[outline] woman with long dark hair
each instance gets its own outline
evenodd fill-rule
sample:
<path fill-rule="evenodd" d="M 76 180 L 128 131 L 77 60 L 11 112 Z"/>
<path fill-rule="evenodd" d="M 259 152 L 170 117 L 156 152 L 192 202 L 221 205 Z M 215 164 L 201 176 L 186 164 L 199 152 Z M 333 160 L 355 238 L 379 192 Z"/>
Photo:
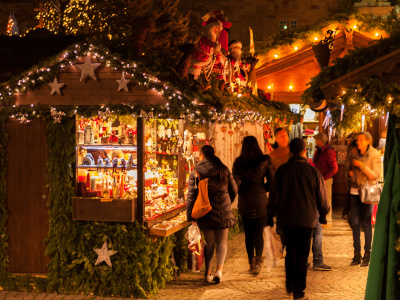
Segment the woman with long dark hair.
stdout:
<path fill-rule="evenodd" d="M 227 250 L 228 229 L 236 224 L 232 211 L 231 204 L 237 196 L 237 186 L 230 171 L 215 154 L 213 147 L 207 144 L 201 148 L 200 155 L 200 161 L 191 173 L 189 177 L 187 199 L 187 217 L 188 221 L 197 222 L 198 226 L 203 232 L 205 240 L 205 281 L 219 283 L 222 279 L 222 272 Z M 202 217 L 196 220 L 191 217 L 192 210 L 198 194 L 197 185 L 199 180 L 209 177 L 208 184 L 208 194 L 212 210 Z M 217 269 L 213 277 L 211 268 L 215 246 L 216 246 Z M 201 178 L 197 179 L 196 171 Z"/>
<path fill-rule="evenodd" d="M 272 178 L 272 169 L 271 160 L 268 155 L 264 155 L 259 146 L 257 139 L 253 136 L 248 136 L 243 139 L 241 154 L 235 161 L 233 165 L 233 176 L 239 187 L 239 196 L 238 209 L 239 213 L 242 217 L 244 227 L 246 248 L 248 256 L 250 267 L 249 271 L 256 275 L 260 273 L 262 262 L 262 256 L 264 244 L 263 235 L 263 229 L 266 225 L 267 216 L 267 212 L 266 208 L 268 200 L 267 196 Z"/>

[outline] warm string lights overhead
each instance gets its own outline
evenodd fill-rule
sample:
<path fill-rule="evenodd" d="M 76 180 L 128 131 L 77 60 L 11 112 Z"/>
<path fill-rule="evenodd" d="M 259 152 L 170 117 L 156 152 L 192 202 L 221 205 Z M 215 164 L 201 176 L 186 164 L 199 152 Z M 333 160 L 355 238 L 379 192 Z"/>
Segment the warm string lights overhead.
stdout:
<path fill-rule="evenodd" d="M 234 106 L 238 107 L 237 111 L 228 115 L 224 109 L 214 109 L 207 105 L 202 105 L 200 99 L 196 99 L 179 90 L 174 87 L 163 82 L 156 77 L 148 74 L 139 68 L 137 62 L 126 62 L 119 59 L 110 53 L 108 49 L 96 47 L 89 43 L 82 43 L 70 47 L 60 55 L 50 61 L 48 66 L 26 72 L 19 80 L 0 86 L 0 104 L 7 105 L 13 104 L 19 95 L 31 89 L 37 88 L 44 84 L 51 84 L 63 69 L 73 66 L 81 66 L 86 56 L 86 64 L 89 57 L 94 58 L 99 64 L 103 64 L 112 69 L 117 70 L 124 74 L 123 77 L 130 76 L 135 82 L 148 88 L 157 91 L 160 95 L 164 96 L 168 103 L 164 106 L 156 105 L 135 106 L 122 104 L 116 114 L 132 114 L 139 115 L 142 110 L 148 113 L 152 112 L 156 116 L 164 118 L 183 118 L 191 123 L 222 122 L 240 122 L 244 121 L 266 122 L 267 119 L 274 118 L 284 118 L 284 107 L 282 107 L 280 113 L 279 104 L 270 104 L 269 107 L 256 102 L 250 104 L 252 100 L 242 96 L 236 95 L 236 99 L 242 101 L 248 108 L 242 109 L 239 102 Z M 25 108 L 21 107 L 18 112 L 24 113 L 25 118 L 32 118 L 31 114 L 26 115 Z M 27 109 L 35 112 L 34 118 L 38 117 L 37 109 L 32 106 Z M 15 113 L 10 113 L 9 116 L 15 116 Z M 78 111 L 78 106 L 73 112 Z M 17 108 L 13 106 L 14 111 Z M 5 112 L 2 108 L 0 111 Z M 116 89 L 118 85 L 116 82 Z"/>

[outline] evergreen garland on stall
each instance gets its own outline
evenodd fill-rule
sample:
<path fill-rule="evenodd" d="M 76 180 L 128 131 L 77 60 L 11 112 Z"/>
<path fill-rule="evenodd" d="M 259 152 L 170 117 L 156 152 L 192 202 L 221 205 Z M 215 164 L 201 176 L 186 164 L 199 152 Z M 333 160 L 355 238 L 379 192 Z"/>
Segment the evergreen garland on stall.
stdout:
<path fill-rule="evenodd" d="M 211 82 L 212 88 L 203 92 L 201 83 L 190 80 L 181 80 L 173 69 L 160 65 L 153 64 L 146 58 L 134 61 L 128 60 L 124 61 L 118 58 L 98 41 L 95 46 L 89 42 L 74 44 L 60 54 L 42 62 L 28 71 L 0 84 L 0 104 L 7 105 L 14 105 L 15 97 L 53 81 L 62 69 L 77 62 L 77 57 L 85 57 L 88 52 L 95 56 L 106 66 L 131 75 L 135 82 L 148 88 L 157 90 L 167 101 L 167 107 L 159 105 L 124 105 L 128 108 L 134 108 L 137 112 L 143 110 L 147 113 L 159 111 L 155 117 L 170 118 L 180 118 L 184 117 L 192 124 L 202 124 L 206 122 L 222 121 L 233 122 L 250 122 L 254 121 L 263 123 L 269 119 L 287 120 L 288 124 L 292 120 L 299 120 L 299 116 L 292 113 L 288 105 L 275 101 L 267 101 L 250 94 L 236 94 L 229 91 L 223 91 L 219 90 L 215 81 Z"/>
<path fill-rule="evenodd" d="M 6 184 L 7 157 L 6 153 L 7 141 L 7 134 L 5 130 L 5 125 L 4 120 L 0 118 L 0 285 L 3 285 L 4 281 L 7 276 L 8 257 L 7 256 L 8 243 L 7 228 L 7 218 L 8 216 L 6 206 L 7 189 Z"/>

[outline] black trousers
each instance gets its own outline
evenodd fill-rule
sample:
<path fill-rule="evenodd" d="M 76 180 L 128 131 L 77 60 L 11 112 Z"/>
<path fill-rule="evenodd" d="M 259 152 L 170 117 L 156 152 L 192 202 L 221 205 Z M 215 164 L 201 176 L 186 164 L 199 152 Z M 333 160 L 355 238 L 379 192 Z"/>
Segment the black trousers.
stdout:
<path fill-rule="evenodd" d="M 297 227 L 283 227 L 284 236 L 286 247 L 285 270 L 286 268 L 286 286 L 287 292 L 293 292 L 293 298 L 298 299 L 304 297 L 304 291 L 306 287 L 306 280 L 308 264 L 308 260 L 313 232 L 313 228 Z"/>
<path fill-rule="evenodd" d="M 267 217 L 253 218 L 249 218 L 242 216 L 243 224 L 245 235 L 245 240 L 246 248 L 249 260 L 254 259 L 254 251 L 257 256 L 262 256 L 264 245 L 263 230 L 266 224 Z"/>

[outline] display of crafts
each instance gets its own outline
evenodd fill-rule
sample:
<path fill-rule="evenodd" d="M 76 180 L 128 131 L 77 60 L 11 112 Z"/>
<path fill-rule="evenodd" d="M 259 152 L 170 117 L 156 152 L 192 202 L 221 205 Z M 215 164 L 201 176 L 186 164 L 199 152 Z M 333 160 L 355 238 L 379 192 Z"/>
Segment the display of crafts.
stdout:
<path fill-rule="evenodd" d="M 157 224 L 152 228 L 167 230 L 182 223 L 186 221 L 187 219 L 186 211 L 184 211 L 172 218 Z"/>
<path fill-rule="evenodd" d="M 77 130 L 77 145 L 86 144 L 125 144 L 136 145 L 137 141 L 137 127 L 135 119 L 126 119 L 124 122 L 117 119 L 111 115 L 105 114 L 96 118 L 89 118 L 79 117 L 76 124 Z"/>

